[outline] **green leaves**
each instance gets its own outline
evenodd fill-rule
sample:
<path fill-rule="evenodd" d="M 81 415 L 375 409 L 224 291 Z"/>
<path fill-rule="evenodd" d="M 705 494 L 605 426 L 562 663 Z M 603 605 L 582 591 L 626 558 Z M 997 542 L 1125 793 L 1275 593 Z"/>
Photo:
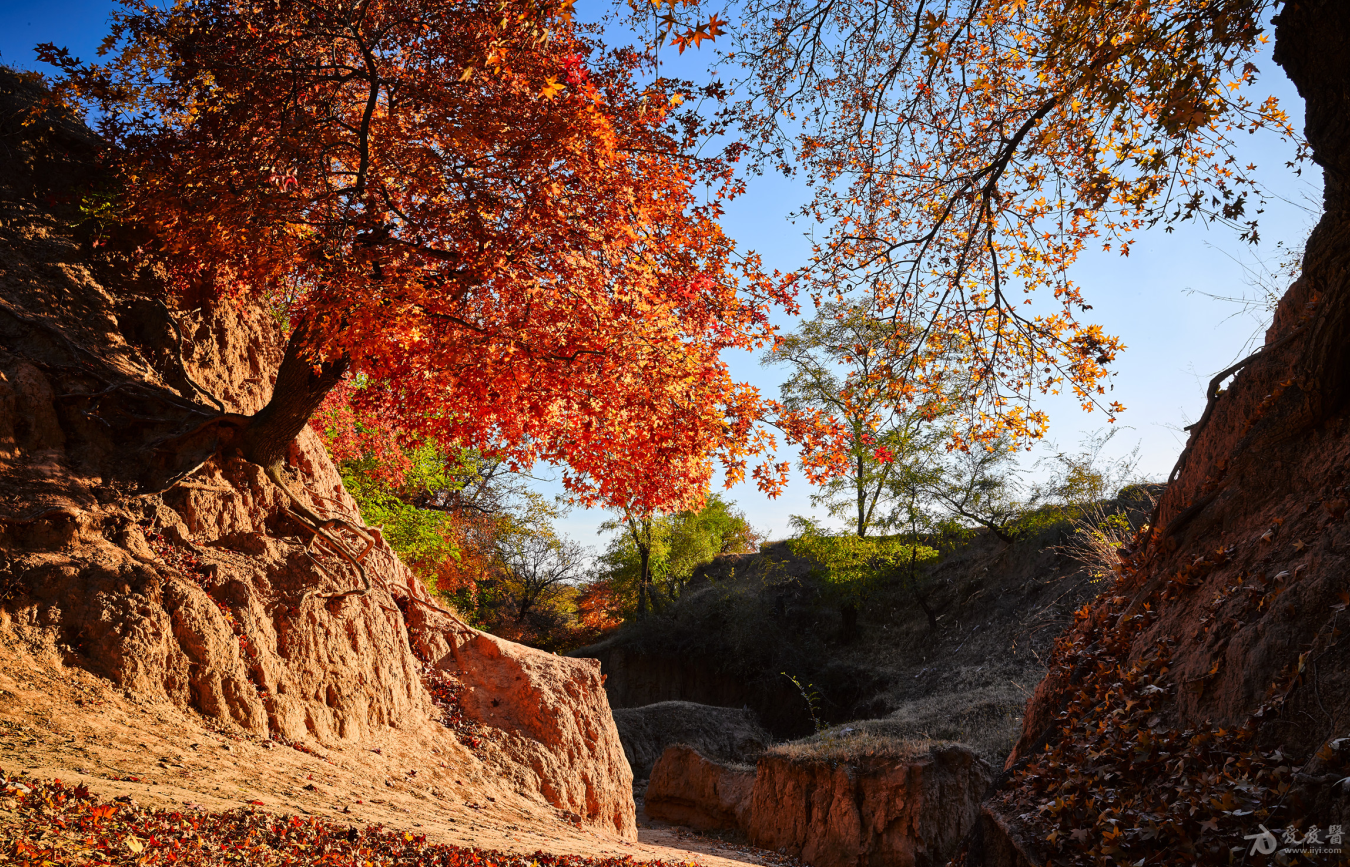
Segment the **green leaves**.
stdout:
<path fill-rule="evenodd" d="M 817 576 L 842 597 L 853 598 L 863 596 L 879 582 L 928 564 L 939 557 L 938 551 L 927 545 L 898 536 L 859 537 L 855 534 L 830 535 L 825 533 L 813 521 L 794 516 L 793 523 L 799 534 L 787 543 L 794 556 L 809 558 L 820 566 Z"/>
<path fill-rule="evenodd" d="M 601 577 L 624 599 L 629 610 L 641 609 L 643 594 L 651 594 L 654 608 L 672 602 L 681 595 L 698 567 L 712 561 L 717 554 L 754 551 L 760 542 L 760 536 L 733 504 L 711 494 L 701 509 L 645 516 L 627 513 L 619 520 L 605 522 L 601 530 L 617 531 L 599 562 Z M 644 564 L 647 570 L 644 589 Z"/>
<path fill-rule="evenodd" d="M 413 503 L 426 500 L 438 492 L 458 490 L 468 478 L 456 473 L 457 458 L 427 443 L 406 452 L 407 466 L 400 484 L 394 485 L 383 475 L 381 462 L 372 455 L 346 460 L 338 465 L 345 489 L 356 501 L 365 524 L 382 527 L 384 538 L 404 562 L 428 579 L 440 564 L 451 558 L 458 559 L 461 553 L 451 534 L 451 516 L 446 511 L 421 508 Z"/>

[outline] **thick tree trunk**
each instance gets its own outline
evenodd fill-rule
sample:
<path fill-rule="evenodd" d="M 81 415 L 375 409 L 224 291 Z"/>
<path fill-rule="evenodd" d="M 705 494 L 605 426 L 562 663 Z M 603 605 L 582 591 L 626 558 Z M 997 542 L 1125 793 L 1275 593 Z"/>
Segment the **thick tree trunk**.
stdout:
<path fill-rule="evenodd" d="M 273 472 L 278 471 L 284 462 L 288 447 L 300 433 L 324 399 L 339 382 L 350 361 L 346 358 L 314 362 L 317 328 L 305 320 L 292 331 L 269 403 L 251 418 L 241 437 L 241 449 L 245 458 Z"/>
<path fill-rule="evenodd" d="M 650 584 L 650 551 L 649 547 L 639 544 L 640 570 L 638 604 L 638 617 L 645 617 L 647 613 L 648 591 Z"/>
<path fill-rule="evenodd" d="M 263 467 L 269 477 L 288 491 L 282 472 L 287 451 L 324 399 L 338 383 L 350 363 L 346 357 L 315 363 L 318 327 L 303 321 L 294 330 L 289 339 L 269 402 L 252 417 L 234 413 L 198 410 L 196 418 L 206 417 L 206 421 L 198 422 L 191 415 L 183 420 L 192 426 L 148 443 L 135 482 L 143 493 L 158 493 L 167 490 L 224 449 L 238 448 L 244 458 Z"/>
<path fill-rule="evenodd" d="M 844 644 L 851 644 L 856 638 L 858 629 L 859 611 L 855 602 L 850 601 L 840 605 L 841 625 L 840 641 Z"/>

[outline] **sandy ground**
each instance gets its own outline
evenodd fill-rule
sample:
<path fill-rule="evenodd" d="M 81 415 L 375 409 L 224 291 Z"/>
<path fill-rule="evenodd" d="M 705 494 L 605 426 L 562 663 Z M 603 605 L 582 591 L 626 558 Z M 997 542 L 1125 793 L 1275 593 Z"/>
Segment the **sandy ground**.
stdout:
<path fill-rule="evenodd" d="M 85 786 L 104 798 L 129 798 L 142 805 L 227 810 L 248 806 L 360 825 L 377 824 L 424 834 L 433 841 L 524 854 L 540 851 L 591 856 L 618 856 L 720 867 L 735 865 L 796 863 L 779 855 L 675 827 L 655 825 L 639 813 L 639 842 L 630 842 L 568 824 L 557 810 L 519 798 L 494 798 L 480 768 L 454 767 L 436 759 L 440 751 L 418 735 L 388 729 L 378 743 L 364 743 L 330 749 L 314 748 L 314 754 L 208 727 L 204 718 L 170 706 L 137 704 L 85 669 L 30 654 L 22 644 L 5 635 L 0 641 L 0 769 Z"/>

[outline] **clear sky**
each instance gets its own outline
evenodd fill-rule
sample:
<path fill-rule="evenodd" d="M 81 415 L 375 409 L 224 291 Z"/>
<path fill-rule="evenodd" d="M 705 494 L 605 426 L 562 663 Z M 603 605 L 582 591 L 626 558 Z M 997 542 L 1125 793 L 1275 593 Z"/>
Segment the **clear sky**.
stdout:
<path fill-rule="evenodd" d="M 1242 141 L 1241 161 L 1258 163 L 1268 188 L 1278 194 L 1261 216 L 1262 242 L 1257 248 L 1240 242 L 1229 230 L 1185 224 L 1169 235 L 1158 229 L 1140 234 L 1129 258 L 1098 252 L 1084 256 L 1073 275 L 1094 308 L 1090 314 L 1109 332 L 1120 335 L 1128 348 L 1118 360 L 1113 398 L 1128 407 L 1116 423 L 1126 429 L 1112 442 L 1120 454 L 1139 444 L 1144 473 L 1164 478 L 1185 443 L 1181 428 L 1199 417 L 1208 379 L 1259 344 L 1248 343 L 1268 323 L 1240 314 L 1237 305 L 1204 297 L 1252 294 L 1244 267 L 1285 258 L 1279 244 L 1299 246 L 1320 213 L 1321 170 L 1305 163 L 1302 178 L 1283 167 L 1293 148 L 1270 135 L 1258 134 Z M 50 40 L 82 57 L 91 57 L 105 32 L 110 0 L 48 0 L 37 2 L 0 1 L 0 64 L 38 70 L 32 46 Z M 763 255 L 766 266 L 790 271 L 804 263 L 809 250 L 801 234 L 809 227 L 788 222 L 788 214 L 807 199 L 809 192 L 801 183 L 767 176 L 750 180 L 749 192 L 730 206 L 724 224 L 732 238 Z M 771 501 L 745 483 L 727 492 L 757 526 L 774 537 L 784 536 L 790 514 L 811 514 L 810 487 L 798 476 L 783 496 Z M 1071 398 L 1046 398 L 1042 405 L 1052 415 L 1051 439 L 1061 447 L 1073 447 L 1083 435 L 1106 425 L 1101 413 L 1084 414 Z M 1303 104 L 1281 70 L 1269 60 L 1269 44 L 1256 61 L 1263 74 L 1254 92 L 1276 94 L 1301 130 Z M 774 395 L 782 374 L 743 353 L 730 359 L 735 375 Z M 560 527 L 585 545 L 601 545 L 595 531 L 605 514 L 574 509 Z M 692 78 L 709 53 L 688 51 L 681 60 L 671 48 L 661 59 Z M 581 15 L 599 8 L 598 0 L 579 0 Z M 1042 446 L 1030 458 L 1048 453 Z"/>

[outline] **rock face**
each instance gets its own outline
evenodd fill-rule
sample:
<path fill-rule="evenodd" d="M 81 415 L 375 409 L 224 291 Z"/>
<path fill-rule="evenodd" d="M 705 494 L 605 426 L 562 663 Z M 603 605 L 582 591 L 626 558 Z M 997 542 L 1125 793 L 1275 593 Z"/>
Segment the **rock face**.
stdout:
<path fill-rule="evenodd" d="M 750 826 L 750 812 L 756 772 L 753 766 L 723 764 L 707 759 L 691 746 L 677 745 L 668 747 L 652 769 L 650 781 L 645 794 L 645 811 L 651 818 L 704 830 L 725 830 L 744 829 Z"/>
<path fill-rule="evenodd" d="M 756 716 L 752 710 L 711 706 L 678 701 L 666 701 L 638 708 L 615 708 L 613 716 L 628 762 L 637 778 L 647 778 L 654 765 L 673 744 L 682 744 L 692 747 L 707 758 L 734 763 L 753 763 L 770 743 L 770 737 L 759 725 Z"/>
<path fill-rule="evenodd" d="M 501 732 L 494 742 L 513 758 L 506 768 L 519 787 L 540 791 L 550 804 L 579 819 L 599 823 L 630 839 L 636 834 L 633 798 L 615 798 L 615 793 L 632 791 L 633 774 L 625 757 L 602 686 L 599 663 L 594 660 L 562 658 L 453 623 L 433 634 L 449 639 L 450 649 L 436 665 L 456 673 L 466 689 L 462 706 L 466 718 Z"/>
<path fill-rule="evenodd" d="M 607 833 L 636 836 L 630 775 L 594 662 L 558 658 L 482 635 L 438 607 L 416 578 L 381 540 L 365 560 L 372 586 L 368 594 L 326 600 L 309 592 L 359 588 L 358 572 L 287 515 L 285 495 L 257 467 L 226 451 L 205 450 L 200 465 L 166 490 L 146 490 L 143 482 L 169 442 L 189 452 L 204 423 L 224 412 L 249 414 L 265 404 L 281 353 L 273 317 L 257 308 L 171 313 L 139 275 L 96 272 L 65 221 L 71 216 L 32 203 L 70 201 L 63 171 L 42 175 L 37 157 L 0 167 L 0 601 L 5 629 L 27 643 L 60 647 L 67 657 L 144 702 L 168 702 L 252 734 L 284 741 L 361 741 L 381 728 L 432 729 L 461 752 L 421 682 L 425 664 L 452 666 L 465 681 L 465 713 L 493 730 L 486 759 L 524 791 Z M 35 98 L 33 86 L 0 69 L 1 136 L 10 149 L 81 155 L 92 147 L 88 132 L 60 120 L 19 129 L 15 108 Z M 320 442 L 308 429 L 291 446 L 288 463 L 293 485 L 320 514 L 360 524 L 359 514 Z"/>
<path fill-rule="evenodd" d="M 957 745 L 942 744 L 911 757 L 865 756 L 848 762 L 770 754 L 759 760 L 746 832 L 754 845 L 795 855 L 814 867 L 921 867 L 944 864 L 976 821 L 980 798 L 992 779 L 988 767 L 969 750 Z"/>

